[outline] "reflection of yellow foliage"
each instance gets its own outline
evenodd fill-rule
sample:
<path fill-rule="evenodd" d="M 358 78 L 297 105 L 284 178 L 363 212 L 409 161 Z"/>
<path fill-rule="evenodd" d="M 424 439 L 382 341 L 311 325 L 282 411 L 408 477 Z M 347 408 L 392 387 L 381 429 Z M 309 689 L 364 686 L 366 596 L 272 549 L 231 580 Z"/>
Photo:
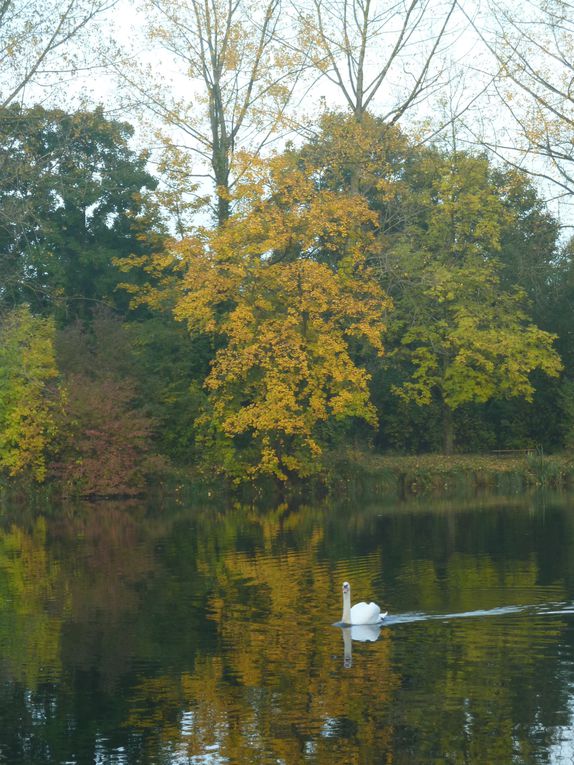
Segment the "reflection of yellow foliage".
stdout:
<path fill-rule="evenodd" d="M 332 612 L 333 572 L 317 563 L 324 540 L 324 511 L 304 506 L 295 510 L 283 504 L 266 514 L 238 505 L 231 516 L 218 518 L 216 534 L 209 532 L 220 552 L 201 542 L 197 548 L 203 560 L 201 570 L 215 582 L 208 610 L 218 629 L 216 655 L 196 655 L 192 671 L 142 680 L 134 691 L 127 724 L 147 733 L 150 751 L 157 753 L 157 747 L 175 757 L 205 757 L 209 751 L 234 763 L 256 763 L 271 760 L 297 765 L 307 762 L 310 745 L 317 763 L 330 765 L 334 758 L 349 763 L 367 761 L 374 751 L 389 751 L 394 728 L 386 720 L 390 699 L 399 681 L 391 667 L 391 635 L 383 632 L 378 643 L 365 646 L 376 653 L 376 662 L 365 661 L 360 644 L 356 644 L 356 659 L 351 674 L 343 669 L 343 647 L 340 631 L 329 624 L 340 615 L 338 596 L 335 616 Z M 238 552 L 235 538 L 240 528 L 256 529 L 260 544 L 254 552 Z M 360 590 L 370 591 L 376 558 L 357 580 Z M 296 548 L 279 549 L 286 531 L 302 541 Z M 338 733 L 340 727 L 353 730 L 352 735 Z"/>
<path fill-rule="evenodd" d="M 531 733 L 516 726 L 516 691 L 521 682 L 535 683 L 541 667 L 541 646 L 555 640 L 565 627 L 563 619 L 516 619 L 515 615 L 417 622 L 384 628 L 377 643 L 353 643 L 353 669 L 342 669 L 343 648 L 340 631 L 329 626 L 340 614 L 339 586 L 351 572 L 355 599 L 369 598 L 386 558 L 380 546 L 358 559 L 321 560 L 330 533 L 325 522 L 325 508 L 280 506 L 267 513 L 236 504 L 231 512 L 217 514 L 209 526 L 198 528 L 197 550 L 204 576 L 212 583 L 208 612 L 217 629 L 216 644 L 195 654 L 186 670 L 142 680 L 134 690 L 128 723 L 144 733 L 152 760 L 159 760 L 158 748 L 166 761 L 211 755 L 235 763 L 283 762 L 294 765 L 312 761 L 324 765 L 339 762 L 352 763 L 401 761 L 403 740 L 413 737 L 417 761 L 436 759 L 435 752 L 458 753 L 467 745 L 469 763 L 510 762 L 519 747 L 526 751 Z M 454 551 L 441 560 L 440 570 L 434 558 L 423 558 L 406 544 L 401 550 L 397 582 L 400 590 L 411 589 L 409 600 L 437 613 L 494 607 L 506 603 L 565 600 L 564 582 L 541 586 L 538 563 L 534 556 L 501 558 Z M 353 538 L 373 533 L 377 523 L 375 510 L 332 520 Z M 460 515 L 449 511 L 448 533 L 455 537 Z"/>
<path fill-rule="evenodd" d="M 147 677 L 139 683 L 134 694 L 135 707 L 125 724 L 129 727 L 136 729 L 154 729 L 161 730 L 162 738 L 169 740 L 177 739 L 178 733 L 177 722 L 181 705 L 181 690 L 180 683 L 172 678 L 165 676 L 160 677 Z"/>
<path fill-rule="evenodd" d="M 225 556 L 225 565 L 219 576 L 217 592 L 225 592 L 240 582 L 246 582 L 263 598 L 263 602 L 256 596 L 254 602 L 239 612 L 231 613 L 224 607 L 213 607 L 214 618 L 218 620 L 222 643 L 234 648 L 228 655 L 228 669 L 243 687 L 254 688 L 272 687 L 277 678 L 282 677 L 282 685 L 276 692 L 281 699 L 281 720 L 268 709 L 264 730 L 270 735 L 284 727 L 287 735 L 273 737 L 274 755 L 290 763 L 304 762 L 288 720 L 288 710 L 292 709 L 298 736 L 315 740 L 320 762 L 329 762 L 330 743 L 321 736 L 321 729 L 345 719 L 356 720 L 358 735 L 366 751 L 374 751 L 392 732 L 365 707 L 371 704 L 378 710 L 385 707 L 396 681 L 390 669 L 390 638 L 384 634 L 378 644 L 378 659 L 374 674 L 372 665 L 355 668 L 352 682 L 340 670 L 342 655 L 341 639 L 338 629 L 328 633 L 336 642 L 338 655 L 334 660 L 331 640 L 318 638 L 317 631 L 328 629 L 329 621 L 339 617 L 326 610 L 333 588 L 333 575 L 327 568 L 317 565 L 318 550 L 323 541 L 323 525 L 319 524 L 307 532 L 304 550 L 287 550 L 281 554 L 274 550 L 274 544 L 287 527 L 295 533 L 297 526 L 308 523 L 309 507 L 290 513 L 284 507 L 257 520 L 263 525 L 264 548 L 254 554 L 231 552 Z M 354 741 L 339 741 L 351 758 L 357 753 Z M 365 573 L 356 582 L 366 592 L 371 586 L 370 575 Z M 309 699 L 304 713 L 300 708 L 301 698 Z M 373 693 L 365 693 L 365 688 L 371 688 Z M 264 614 L 258 613 L 263 604 Z"/>
<path fill-rule="evenodd" d="M 45 546 L 45 525 L 43 519 L 38 519 L 32 535 L 15 526 L 8 531 L 0 532 L 0 639 L 3 661 L 7 663 L 10 673 L 33 690 L 40 680 L 56 676 L 60 668 L 60 636 L 62 620 L 61 612 L 65 605 L 65 599 L 59 603 L 59 610 L 51 611 L 46 610 L 46 602 L 57 602 L 61 584 L 59 566 L 49 560 Z"/>

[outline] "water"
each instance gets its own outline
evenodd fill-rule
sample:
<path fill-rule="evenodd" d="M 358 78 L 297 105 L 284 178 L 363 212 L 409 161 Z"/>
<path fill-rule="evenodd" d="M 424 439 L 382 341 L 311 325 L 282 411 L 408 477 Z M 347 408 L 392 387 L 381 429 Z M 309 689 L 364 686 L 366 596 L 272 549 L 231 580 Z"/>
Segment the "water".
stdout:
<path fill-rule="evenodd" d="M 74 509 L 49 508 L 44 517 L 8 507 L 0 525 L 0 763 L 73 765 L 308 763 L 329 764 L 574 763 L 574 498 L 491 498 L 448 504 L 329 503 L 261 508 L 238 505 L 197 507 L 177 497 L 158 507 L 101 503 Z M 341 583 L 351 581 L 354 600 L 373 599 L 390 614 L 382 627 L 342 629 L 332 625 L 341 617 Z"/>

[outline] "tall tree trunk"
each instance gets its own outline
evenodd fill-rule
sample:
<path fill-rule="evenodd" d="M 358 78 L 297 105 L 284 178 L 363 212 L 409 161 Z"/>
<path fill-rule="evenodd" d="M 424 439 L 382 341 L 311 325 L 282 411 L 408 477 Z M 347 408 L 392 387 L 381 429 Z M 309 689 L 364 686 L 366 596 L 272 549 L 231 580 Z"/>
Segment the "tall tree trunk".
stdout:
<path fill-rule="evenodd" d="M 350 194 L 360 194 L 360 182 L 361 168 L 360 161 L 358 160 L 353 162 L 351 167 L 350 182 Z M 354 110 L 354 119 L 359 126 L 363 124 L 364 111 L 361 104 L 358 102 Z"/>
<path fill-rule="evenodd" d="M 223 99 L 219 80 L 217 78 L 210 95 L 210 117 L 212 140 L 211 160 L 216 188 L 216 212 L 218 225 L 222 225 L 229 218 L 230 210 L 229 178 L 230 174 L 230 159 L 232 144 L 227 127 L 223 105 Z"/>
<path fill-rule="evenodd" d="M 214 141 L 214 146 L 212 160 L 212 165 L 216 189 L 216 213 L 218 225 L 221 225 L 226 222 L 230 214 L 230 190 L 229 186 L 230 166 L 230 154 L 228 143 L 224 137 L 217 136 L 217 141 Z"/>
<path fill-rule="evenodd" d="M 454 432 L 453 411 L 443 400 L 442 406 L 443 414 L 442 421 L 443 419 L 443 448 L 444 454 L 449 455 L 453 454 L 454 448 Z"/>
<path fill-rule="evenodd" d="M 221 136 L 221 125 L 215 125 L 213 131 L 214 136 L 212 154 L 212 164 L 216 195 L 216 205 L 215 210 L 217 218 L 217 222 L 220 226 L 228 220 L 230 213 L 230 190 L 229 186 L 230 166 L 230 160 L 228 142 L 225 136 Z"/>
<path fill-rule="evenodd" d="M 222 225 L 229 218 L 230 212 L 229 190 L 228 186 L 217 185 L 217 208 L 216 212 L 218 225 Z"/>

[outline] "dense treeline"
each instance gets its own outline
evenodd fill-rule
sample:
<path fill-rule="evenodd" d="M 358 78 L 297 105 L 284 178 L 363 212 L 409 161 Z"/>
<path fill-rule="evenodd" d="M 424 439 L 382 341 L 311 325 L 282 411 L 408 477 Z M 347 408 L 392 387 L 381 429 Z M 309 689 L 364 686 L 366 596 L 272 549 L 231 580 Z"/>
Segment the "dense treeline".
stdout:
<path fill-rule="evenodd" d="M 0 466 L 5 476 L 57 480 L 67 491 L 94 494 L 128 493 L 141 487 L 146 474 L 168 464 L 201 466 L 239 481 L 268 474 L 281 480 L 320 472 L 326 452 L 351 445 L 395 453 L 483 451 L 541 446 L 546 452 L 570 447 L 574 438 L 574 359 L 571 346 L 573 271 L 572 246 L 559 242 L 559 228 L 526 174 L 496 165 L 485 156 L 442 146 L 421 146 L 395 125 L 368 115 L 325 114 L 313 140 L 268 157 L 245 156 L 243 169 L 212 226 L 202 212 L 195 224 L 173 236 L 173 215 L 159 204 L 158 182 L 147 170 L 147 155 L 131 149 L 131 126 L 105 117 L 100 109 L 75 113 L 11 105 L 2 113 L 0 143 Z"/>

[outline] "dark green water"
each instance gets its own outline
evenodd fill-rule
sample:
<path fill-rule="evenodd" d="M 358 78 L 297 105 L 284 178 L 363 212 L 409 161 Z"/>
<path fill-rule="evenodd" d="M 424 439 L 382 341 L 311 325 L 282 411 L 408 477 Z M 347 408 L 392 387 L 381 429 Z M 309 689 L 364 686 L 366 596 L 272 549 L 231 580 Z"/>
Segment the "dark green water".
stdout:
<path fill-rule="evenodd" d="M 488 498 L 444 504 L 283 505 L 265 510 L 249 506 L 194 507 L 175 499 L 160 507 L 100 503 L 71 510 L 51 507 L 42 518 L 8 506 L 0 524 L 0 763 L 126 765 L 137 763 L 217 765 L 224 763 L 419 764 L 432 763 L 574 763 L 574 498 Z M 346 631 L 332 626 L 341 616 L 341 582 L 350 580 L 355 600 L 373 599 L 391 613 L 382 629 Z"/>

